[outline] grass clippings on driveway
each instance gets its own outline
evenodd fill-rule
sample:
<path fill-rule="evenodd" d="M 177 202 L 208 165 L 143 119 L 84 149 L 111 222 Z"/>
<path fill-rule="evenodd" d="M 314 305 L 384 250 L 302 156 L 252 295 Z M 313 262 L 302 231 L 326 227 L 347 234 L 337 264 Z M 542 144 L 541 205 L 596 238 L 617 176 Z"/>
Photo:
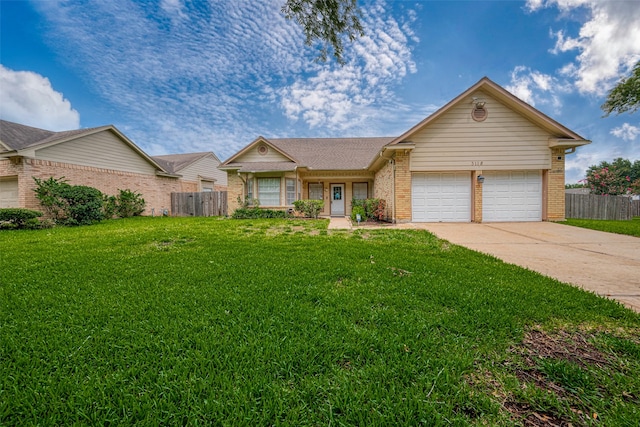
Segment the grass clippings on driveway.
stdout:
<path fill-rule="evenodd" d="M 628 235 L 638 237 L 640 237 L 640 217 L 635 217 L 631 220 L 601 220 L 579 219 L 567 219 L 563 224 L 585 228 L 612 233 Z"/>
<path fill-rule="evenodd" d="M 535 425 L 536 420 L 551 420 L 562 425 L 638 425 L 640 421 L 640 316 L 618 304 L 526 270 L 440 240 L 425 231 L 397 230 L 327 231 L 327 221 L 265 220 L 224 220 L 209 218 L 139 218 L 106 222 L 92 227 L 0 232 L 0 425 L 9 425 L 329 425 Z"/>

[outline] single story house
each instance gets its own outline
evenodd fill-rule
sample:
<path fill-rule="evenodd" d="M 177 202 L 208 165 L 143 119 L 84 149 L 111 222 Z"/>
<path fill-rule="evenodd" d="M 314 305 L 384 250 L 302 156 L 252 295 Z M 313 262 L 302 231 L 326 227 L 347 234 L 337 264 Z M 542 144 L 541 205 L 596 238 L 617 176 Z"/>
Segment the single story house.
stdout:
<path fill-rule="evenodd" d="M 232 211 L 238 206 L 237 199 L 258 199 L 261 208 L 288 209 L 296 199 L 321 199 L 325 201 L 323 216 L 342 216 L 350 214 L 352 199 L 379 198 L 386 200 L 388 220 L 394 222 L 467 222 L 564 220 L 565 211 L 565 157 L 589 141 L 526 103 L 485 77 L 451 101 L 400 136 L 375 138 L 295 139 L 275 139 L 259 137 L 221 164 L 220 168 L 228 173 L 228 207 Z"/>
<path fill-rule="evenodd" d="M 116 195 L 121 188 L 139 192 L 146 201 L 146 215 L 154 211 L 159 213 L 170 209 L 170 193 L 175 192 L 192 192 L 226 188 L 226 176 L 217 169 L 219 162 L 214 153 L 199 153 L 152 157 L 148 155 L 112 125 L 93 128 L 58 132 L 50 131 L 2 120 L 0 124 L 0 208 L 8 207 L 41 208 L 34 192 L 36 185 L 33 178 L 43 179 L 64 177 L 70 184 L 91 186 L 109 195 Z"/>
<path fill-rule="evenodd" d="M 158 163 L 163 166 L 163 168 L 171 173 L 181 175 L 181 180 L 184 187 L 190 189 L 185 191 L 205 192 L 218 191 L 226 191 L 226 186 L 227 178 L 226 173 L 217 168 L 221 163 L 217 156 L 212 152 L 200 152 L 196 153 L 170 154 L 150 157 Z"/>

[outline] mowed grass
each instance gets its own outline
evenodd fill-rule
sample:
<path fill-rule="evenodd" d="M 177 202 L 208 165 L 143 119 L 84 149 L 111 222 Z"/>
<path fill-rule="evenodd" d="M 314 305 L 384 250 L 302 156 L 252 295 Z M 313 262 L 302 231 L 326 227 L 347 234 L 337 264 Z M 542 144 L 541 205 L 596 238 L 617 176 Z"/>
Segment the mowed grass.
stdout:
<path fill-rule="evenodd" d="M 640 425 L 640 316 L 612 302 L 487 256 L 441 241 L 425 231 L 389 230 L 326 231 L 327 221 L 266 220 L 226 220 L 211 218 L 137 218 L 107 222 L 89 227 L 0 232 L 0 425 L 219 425 L 223 426 L 428 425 L 512 425 L 543 417 L 579 425 Z M 527 343 L 578 343 L 595 352 L 581 359 L 557 356 L 563 351 L 545 352 Z"/>
<path fill-rule="evenodd" d="M 585 228 L 602 231 L 619 234 L 623 234 L 638 237 L 640 237 L 640 217 L 635 217 L 631 220 L 601 220 L 579 219 L 566 219 L 565 224 Z"/>

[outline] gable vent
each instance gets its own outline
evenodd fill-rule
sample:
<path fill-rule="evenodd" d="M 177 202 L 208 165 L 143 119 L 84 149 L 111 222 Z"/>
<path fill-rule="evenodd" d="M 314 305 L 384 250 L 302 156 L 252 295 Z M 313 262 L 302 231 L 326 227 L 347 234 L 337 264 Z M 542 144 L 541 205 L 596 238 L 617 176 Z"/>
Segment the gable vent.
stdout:
<path fill-rule="evenodd" d="M 268 152 L 268 147 L 265 145 L 260 145 L 257 150 L 260 155 L 266 155 Z"/>
<path fill-rule="evenodd" d="M 488 114 L 485 103 L 483 102 L 479 102 L 475 104 L 474 105 L 471 115 L 473 119 L 474 120 L 478 122 L 484 121 L 487 118 Z"/>

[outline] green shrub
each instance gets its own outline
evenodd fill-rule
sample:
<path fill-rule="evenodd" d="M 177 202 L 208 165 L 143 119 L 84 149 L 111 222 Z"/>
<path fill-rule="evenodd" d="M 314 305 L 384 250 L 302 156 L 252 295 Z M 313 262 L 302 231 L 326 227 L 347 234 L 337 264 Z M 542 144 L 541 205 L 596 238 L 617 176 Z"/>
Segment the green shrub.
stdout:
<path fill-rule="evenodd" d="M 39 224 L 40 222 L 37 218 L 43 216 L 42 212 L 23 208 L 4 208 L 0 210 L 0 223 L 2 223 L 2 229 L 34 228 L 34 224 Z"/>
<path fill-rule="evenodd" d="M 34 191 L 41 204 L 49 215 L 57 222 L 67 225 L 85 225 L 100 221 L 104 218 L 103 194 L 100 191 L 92 187 L 68 184 L 64 177 L 57 179 L 51 177 L 45 181 L 34 177 L 37 186 Z"/>
<path fill-rule="evenodd" d="M 323 200 L 311 200 L 298 200 L 294 201 L 294 207 L 296 211 L 302 213 L 305 217 L 317 219 L 324 206 Z"/>
<path fill-rule="evenodd" d="M 105 219 L 111 219 L 115 216 L 116 212 L 116 208 L 117 200 L 116 196 L 112 196 L 104 195 L 103 198 L 103 214 Z"/>
<path fill-rule="evenodd" d="M 366 220 L 366 216 L 365 211 L 363 207 L 359 205 L 355 205 L 357 206 L 352 206 L 351 219 L 353 222 L 357 221 L 357 215 L 359 214 L 361 218 L 361 222 Z"/>
<path fill-rule="evenodd" d="M 281 218 L 289 218 L 290 216 L 286 211 L 265 209 L 255 208 L 239 208 L 234 211 L 232 215 L 232 219 L 258 219 Z"/>
<path fill-rule="evenodd" d="M 65 210 L 67 204 L 62 195 L 63 191 L 70 186 L 63 177 L 56 179 L 52 177 L 46 180 L 42 180 L 35 177 L 33 178 L 36 183 L 36 187 L 34 190 L 37 198 L 47 214 L 56 221 L 60 220 L 66 217 Z"/>
<path fill-rule="evenodd" d="M 115 203 L 115 214 L 121 218 L 126 218 L 136 216 L 140 216 L 144 211 L 146 204 L 140 193 L 126 189 L 124 190 L 120 190 Z"/>
<path fill-rule="evenodd" d="M 68 225 L 88 225 L 104 219 L 103 208 L 103 194 L 98 190 L 92 187 L 77 185 L 72 186 L 70 185 L 62 190 L 62 196 L 65 200 L 67 204 L 66 210 L 67 218 L 62 222 Z"/>
<path fill-rule="evenodd" d="M 351 203 L 352 211 L 355 209 L 361 208 L 364 213 L 360 212 L 363 220 L 370 219 L 383 220 L 385 216 L 386 201 L 384 199 L 374 198 L 369 199 L 352 199 Z M 352 219 L 355 218 L 352 214 Z"/>

